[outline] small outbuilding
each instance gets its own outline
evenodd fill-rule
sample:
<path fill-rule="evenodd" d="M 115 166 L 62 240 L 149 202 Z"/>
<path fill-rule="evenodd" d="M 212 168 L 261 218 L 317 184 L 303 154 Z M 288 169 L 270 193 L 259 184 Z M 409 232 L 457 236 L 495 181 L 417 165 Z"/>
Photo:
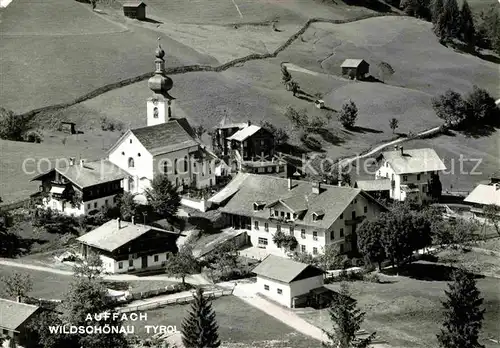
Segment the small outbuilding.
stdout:
<path fill-rule="evenodd" d="M 312 290 L 322 288 L 324 283 L 324 271 L 314 266 L 299 262 L 286 258 L 273 255 L 268 255 L 252 272 L 257 275 L 257 281 L 256 285 L 259 293 L 287 307 L 294 308 L 298 306 L 300 302 L 308 302 Z"/>
<path fill-rule="evenodd" d="M 341 66 L 343 76 L 346 76 L 351 79 L 355 79 L 360 80 L 364 79 L 369 72 L 369 64 L 365 60 L 361 59 L 346 59 Z"/>
<path fill-rule="evenodd" d="M 143 2 L 124 2 L 123 7 L 124 15 L 127 17 L 140 20 L 145 20 L 146 18 L 146 4 Z"/>

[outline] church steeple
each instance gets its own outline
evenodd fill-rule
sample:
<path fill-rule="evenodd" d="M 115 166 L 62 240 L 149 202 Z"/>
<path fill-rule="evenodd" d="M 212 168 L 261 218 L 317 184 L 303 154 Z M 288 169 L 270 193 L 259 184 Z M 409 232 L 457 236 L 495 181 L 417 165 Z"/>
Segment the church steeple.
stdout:
<path fill-rule="evenodd" d="M 149 98 L 147 104 L 147 125 L 149 126 L 167 122 L 172 116 L 171 104 L 174 99 L 168 92 L 173 86 L 173 81 L 165 74 L 165 62 L 164 60 L 165 52 L 161 46 L 158 37 L 158 46 L 155 52 L 155 69 L 154 74 L 148 81 L 148 86 L 154 93 L 153 97 Z"/>

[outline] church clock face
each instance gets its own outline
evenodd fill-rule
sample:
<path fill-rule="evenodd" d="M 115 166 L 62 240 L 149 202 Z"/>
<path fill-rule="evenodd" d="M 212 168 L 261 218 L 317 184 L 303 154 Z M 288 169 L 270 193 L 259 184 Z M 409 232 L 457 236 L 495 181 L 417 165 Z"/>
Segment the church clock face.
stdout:
<path fill-rule="evenodd" d="M 153 102 L 154 105 L 158 105 L 158 100 L 156 99 L 154 99 Z"/>

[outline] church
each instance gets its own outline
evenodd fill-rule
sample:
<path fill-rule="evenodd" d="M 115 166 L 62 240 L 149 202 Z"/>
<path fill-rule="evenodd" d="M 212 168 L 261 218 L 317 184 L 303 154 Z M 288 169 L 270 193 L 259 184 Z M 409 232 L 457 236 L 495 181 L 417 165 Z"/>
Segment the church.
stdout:
<path fill-rule="evenodd" d="M 108 150 L 107 158 L 92 162 L 80 161 L 80 165 L 75 165 L 74 159 L 70 159 L 63 167 L 54 168 L 31 179 L 41 182 L 40 191 L 31 197 L 40 197 L 40 207 L 55 209 L 66 214 L 82 215 L 106 206 L 113 206 L 116 202 L 115 196 L 124 191 L 140 195 L 151 186 L 151 182 L 156 175 L 163 174 L 181 191 L 189 187 L 199 189 L 210 187 L 215 184 L 215 169 L 217 156 L 198 140 L 188 121 L 184 118 L 175 118 L 172 110 L 174 98 L 169 94 L 174 82 L 166 75 L 164 58 L 166 54 L 159 43 L 155 53 L 156 70 L 147 83 L 153 94 L 147 101 L 146 106 L 147 126 L 129 130 Z"/>

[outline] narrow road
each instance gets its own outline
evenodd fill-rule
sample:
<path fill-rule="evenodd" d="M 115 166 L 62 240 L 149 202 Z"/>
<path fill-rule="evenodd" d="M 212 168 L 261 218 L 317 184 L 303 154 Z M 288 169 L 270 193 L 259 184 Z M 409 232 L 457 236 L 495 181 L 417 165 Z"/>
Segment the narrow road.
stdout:
<path fill-rule="evenodd" d="M 180 282 L 181 279 L 164 276 L 163 275 L 147 276 L 142 277 L 134 275 L 128 274 L 113 274 L 111 275 L 104 275 L 103 278 L 110 281 L 161 281 Z M 0 259 L 0 266 L 4 266 L 21 268 L 44 272 L 69 276 L 73 275 L 72 271 L 63 270 L 47 267 L 13 261 L 12 260 Z M 206 285 L 211 284 L 204 277 L 198 274 L 197 274 L 186 277 L 186 282 L 195 285 Z"/>

